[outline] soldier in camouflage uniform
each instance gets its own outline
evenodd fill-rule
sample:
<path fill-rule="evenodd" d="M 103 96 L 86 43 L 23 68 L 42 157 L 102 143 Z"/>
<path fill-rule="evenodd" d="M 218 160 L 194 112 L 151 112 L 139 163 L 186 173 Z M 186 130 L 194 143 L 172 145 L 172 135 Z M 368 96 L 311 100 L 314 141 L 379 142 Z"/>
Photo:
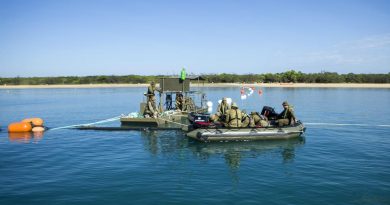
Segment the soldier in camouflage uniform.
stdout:
<path fill-rule="evenodd" d="M 153 94 L 152 96 L 150 96 L 145 108 L 144 113 L 144 117 L 148 118 L 149 117 L 156 118 L 158 114 L 158 110 L 155 102 L 155 98 Z"/>
<path fill-rule="evenodd" d="M 247 114 L 245 110 L 242 110 L 242 122 L 241 127 L 248 127 L 250 124 L 252 120 L 248 114 Z"/>
<path fill-rule="evenodd" d="M 189 112 L 195 110 L 195 104 L 192 98 L 188 96 L 189 97 L 185 97 L 184 99 L 184 103 L 182 111 L 187 111 Z"/>
<path fill-rule="evenodd" d="M 184 107 L 184 98 L 182 94 L 178 92 L 177 94 L 176 92 L 175 105 L 176 109 L 178 110 L 183 111 Z"/>
<path fill-rule="evenodd" d="M 231 108 L 227 102 L 227 98 L 225 96 L 222 100 L 222 101 L 218 106 L 217 111 L 216 115 L 217 114 L 219 118 L 223 120 L 226 116 L 227 111 Z"/>
<path fill-rule="evenodd" d="M 232 103 L 231 109 L 227 111 L 226 116 L 225 122 L 227 127 L 232 127 L 234 128 L 241 127 L 242 115 L 241 109 L 240 111 L 236 103 Z"/>
<path fill-rule="evenodd" d="M 267 127 L 269 124 L 266 118 L 258 113 L 259 112 L 251 112 L 251 115 L 252 121 L 250 125 L 252 127 L 260 126 L 261 127 Z"/>
<path fill-rule="evenodd" d="M 155 93 L 153 92 L 157 91 L 160 92 L 160 90 L 161 89 L 157 88 L 156 89 L 155 82 L 151 82 L 149 86 L 148 85 L 148 90 L 146 94 L 147 98 L 148 96 L 148 101 L 151 96 L 155 96 Z"/>
<path fill-rule="evenodd" d="M 287 101 L 284 101 L 282 105 L 283 105 L 284 109 L 279 115 L 278 118 L 278 125 L 280 126 L 284 126 L 288 125 L 295 124 L 296 120 L 296 118 L 293 110 L 291 106 L 290 107 Z"/>

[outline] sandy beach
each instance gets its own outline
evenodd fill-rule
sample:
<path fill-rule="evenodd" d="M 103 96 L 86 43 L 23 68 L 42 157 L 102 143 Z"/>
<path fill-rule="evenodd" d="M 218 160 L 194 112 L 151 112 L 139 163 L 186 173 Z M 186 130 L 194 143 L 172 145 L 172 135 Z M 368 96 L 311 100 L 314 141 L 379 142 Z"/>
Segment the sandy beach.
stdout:
<path fill-rule="evenodd" d="M 367 84 L 345 83 L 331 83 L 327 84 L 321 83 L 311 83 L 313 84 L 306 83 L 260 83 L 252 84 L 230 83 L 201 83 L 199 86 L 212 87 L 239 87 L 246 86 L 253 87 L 251 86 L 258 87 L 269 87 L 292 88 L 381 88 L 388 89 L 390 88 L 390 84 Z M 109 88 L 132 87 L 147 87 L 149 84 L 81 84 L 79 85 L 1 85 L 0 89 L 34 89 L 67 88 Z M 197 86 L 199 85 L 195 83 L 191 83 L 192 86 Z"/>

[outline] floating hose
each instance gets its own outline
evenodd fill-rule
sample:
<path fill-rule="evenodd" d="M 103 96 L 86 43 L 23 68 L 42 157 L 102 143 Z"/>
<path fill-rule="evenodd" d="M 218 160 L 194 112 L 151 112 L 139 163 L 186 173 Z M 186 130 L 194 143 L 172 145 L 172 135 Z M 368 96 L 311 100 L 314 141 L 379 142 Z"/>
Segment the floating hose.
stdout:
<path fill-rule="evenodd" d="M 104 120 L 99 121 L 91 123 L 79 124 L 66 126 L 60 127 L 52 128 L 49 130 L 57 130 L 62 129 L 73 128 L 83 126 L 89 126 L 97 124 L 101 124 L 105 123 L 119 120 L 122 115 L 118 116 Z"/>

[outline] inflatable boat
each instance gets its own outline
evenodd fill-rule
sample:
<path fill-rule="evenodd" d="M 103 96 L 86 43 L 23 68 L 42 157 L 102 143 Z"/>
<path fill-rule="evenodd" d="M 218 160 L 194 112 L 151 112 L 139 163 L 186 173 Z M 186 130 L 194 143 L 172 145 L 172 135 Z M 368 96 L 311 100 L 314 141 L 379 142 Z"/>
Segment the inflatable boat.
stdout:
<path fill-rule="evenodd" d="M 305 128 L 302 122 L 298 121 L 293 125 L 285 126 L 281 127 L 273 126 L 265 127 L 243 128 L 229 128 L 225 127 L 217 128 L 199 128 L 194 130 L 187 133 L 187 136 L 193 139 L 201 141 L 238 141 L 261 140 L 272 140 L 289 139 L 298 137 L 305 133 Z"/>

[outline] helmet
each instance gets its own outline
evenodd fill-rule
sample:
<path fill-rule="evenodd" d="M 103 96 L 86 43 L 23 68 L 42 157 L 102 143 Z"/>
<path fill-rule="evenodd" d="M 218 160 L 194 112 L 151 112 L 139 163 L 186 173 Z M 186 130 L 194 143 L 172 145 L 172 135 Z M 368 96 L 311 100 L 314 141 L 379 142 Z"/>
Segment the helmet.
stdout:
<path fill-rule="evenodd" d="M 234 102 L 233 102 L 231 106 L 233 109 L 233 107 L 238 108 L 237 104 Z"/>
<path fill-rule="evenodd" d="M 288 106 L 289 105 L 287 101 L 285 101 L 281 104 L 284 106 L 287 105 Z"/>
<path fill-rule="evenodd" d="M 223 96 L 222 101 L 226 101 L 227 99 L 228 98 L 224 97 Z"/>
<path fill-rule="evenodd" d="M 155 82 L 153 81 L 149 84 L 154 85 L 155 85 Z"/>

